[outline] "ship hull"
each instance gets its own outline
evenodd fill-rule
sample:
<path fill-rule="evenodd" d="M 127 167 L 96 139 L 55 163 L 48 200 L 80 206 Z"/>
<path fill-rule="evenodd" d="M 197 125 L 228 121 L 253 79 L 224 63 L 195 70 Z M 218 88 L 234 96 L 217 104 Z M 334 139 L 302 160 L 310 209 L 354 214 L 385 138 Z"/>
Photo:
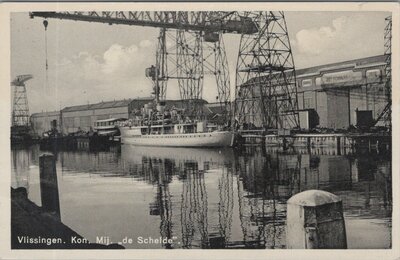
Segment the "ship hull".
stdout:
<path fill-rule="evenodd" d="M 143 135 L 137 135 L 135 130 L 128 127 L 120 127 L 121 135 L 121 143 L 142 146 L 151 146 L 174 147 L 229 147 L 233 146 L 234 142 L 234 133 L 227 131 L 216 132 L 194 133 L 177 134 Z"/>

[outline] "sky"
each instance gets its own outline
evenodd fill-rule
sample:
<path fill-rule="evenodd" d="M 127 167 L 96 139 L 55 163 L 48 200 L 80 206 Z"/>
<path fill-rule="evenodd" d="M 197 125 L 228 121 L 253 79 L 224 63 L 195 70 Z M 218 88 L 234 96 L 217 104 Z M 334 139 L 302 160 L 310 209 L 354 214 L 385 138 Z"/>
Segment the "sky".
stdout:
<path fill-rule="evenodd" d="M 23 74 L 31 74 L 35 77 L 26 83 L 27 87 L 30 112 L 53 111 L 68 106 L 129 98 L 146 97 L 150 96 L 152 83 L 144 74 L 145 69 L 155 63 L 155 54 L 158 29 L 134 26 L 102 24 L 74 21 L 50 19 L 47 31 L 48 80 L 46 80 L 45 59 L 46 55 L 44 26 L 41 18 L 30 19 L 28 13 L 11 13 L 11 78 Z M 384 50 L 383 36 L 385 24 L 384 18 L 388 16 L 388 12 L 285 12 L 286 21 L 296 69 L 304 68 L 337 62 L 383 54 Z M 232 89 L 234 89 L 235 68 L 239 45 L 240 35 L 224 35 Z M 214 103 L 217 92 L 214 78 L 206 76 L 204 83 L 203 98 Z M 178 89 L 171 83 L 166 98 L 179 99 Z"/>

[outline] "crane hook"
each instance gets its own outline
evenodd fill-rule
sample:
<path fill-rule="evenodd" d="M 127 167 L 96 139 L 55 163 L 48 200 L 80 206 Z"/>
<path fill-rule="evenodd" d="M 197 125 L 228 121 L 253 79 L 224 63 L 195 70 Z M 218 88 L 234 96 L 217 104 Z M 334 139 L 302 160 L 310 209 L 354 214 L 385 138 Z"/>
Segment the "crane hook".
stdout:
<path fill-rule="evenodd" d="M 44 19 L 43 24 L 45 28 L 45 30 L 47 30 L 48 22 L 49 21 L 45 20 Z"/>

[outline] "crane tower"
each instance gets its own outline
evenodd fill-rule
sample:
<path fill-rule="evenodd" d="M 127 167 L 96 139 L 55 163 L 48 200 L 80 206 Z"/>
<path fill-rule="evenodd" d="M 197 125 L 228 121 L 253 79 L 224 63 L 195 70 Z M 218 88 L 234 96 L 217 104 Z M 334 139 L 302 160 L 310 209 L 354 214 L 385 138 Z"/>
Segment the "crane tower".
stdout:
<path fill-rule="evenodd" d="M 24 127 L 28 128 L 30 126 L 28 101 L 25 82 L 33 78 L 33 75 L 19 75 L 11 82 L 11 86 L 14 87 L 13 107 L 12 116 L 12 127 Z"/>
<path fill-rule="evenodd" d="M 391 109 L 392 104 L 391 95 L 392 86 L 391 67 L 391 54 L 392 26 L 392 17 L 390 16 L 385 19 L 386 23 L 384 35 L 384 41 L 385 53 L 384 51 L 386 65 L 385 66 L 385 71 L 386 79 L 385 86 L 386 92 L 387 104 L 383 112 L 383 119 L 386 127 L 387 126 L 390 130 L 391 128 Z"/>
<path fill-rule="evenodd" d="M 236 85 L 235 118 L 239 124 L 244 129 L 262 129 L 293 128 L 299 126 L 295 69 L 294 62 L 286 25 L 284 12 L 245 12 L 245 17 L 255 22 L 257 26 L 257 32 L 252 34 L 242 34 L 240 44 L 236 70 Z"/>

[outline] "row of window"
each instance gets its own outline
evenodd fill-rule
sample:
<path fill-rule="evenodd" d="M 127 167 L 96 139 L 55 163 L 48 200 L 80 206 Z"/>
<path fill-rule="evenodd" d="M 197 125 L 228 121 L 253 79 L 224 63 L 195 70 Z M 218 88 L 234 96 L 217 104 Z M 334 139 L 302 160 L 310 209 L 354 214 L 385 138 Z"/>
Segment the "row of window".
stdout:
<path fill-rule="evenodd" d="M 349 70 L 337 72 L 327 73 L 319 77 L 300 80 L 298 82 L 298 87 L 300 88 L 305 87 L 320 86 L 323 84 L 336 84 L 334 83 L 342 84 L 346 82 L 358 81 L 365 80 L 366 83 L 377 83 L 382 81 L 382 73 L 381 69 L 372 69 L 366 71 L 365 74 L 360 71 Z"/>

